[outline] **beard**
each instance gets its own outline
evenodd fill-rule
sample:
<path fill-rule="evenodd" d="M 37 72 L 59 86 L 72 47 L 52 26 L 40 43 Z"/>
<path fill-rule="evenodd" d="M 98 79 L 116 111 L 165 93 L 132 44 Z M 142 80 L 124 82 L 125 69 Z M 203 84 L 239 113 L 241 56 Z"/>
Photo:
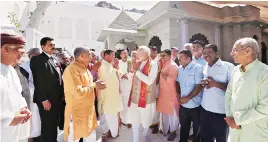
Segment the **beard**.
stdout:
<path fill-rule="evenodd" d="M 137 58 L 136 62 L 142 62 L 148 59 L 148 57 L 143 57 L 145 56 Z"/>

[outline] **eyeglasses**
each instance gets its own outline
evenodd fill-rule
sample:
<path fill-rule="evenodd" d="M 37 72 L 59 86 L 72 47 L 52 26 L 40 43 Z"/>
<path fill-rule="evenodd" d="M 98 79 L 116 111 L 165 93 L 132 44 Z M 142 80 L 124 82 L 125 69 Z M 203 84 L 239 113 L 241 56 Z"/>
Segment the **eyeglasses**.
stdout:
<path fill-rule="evenodd" d="M 244 47 L 240 48 L 233 48 L 231 52 L 235 53 L 236 52 L 244 50 L 248 48 L 249 47 Z"/>

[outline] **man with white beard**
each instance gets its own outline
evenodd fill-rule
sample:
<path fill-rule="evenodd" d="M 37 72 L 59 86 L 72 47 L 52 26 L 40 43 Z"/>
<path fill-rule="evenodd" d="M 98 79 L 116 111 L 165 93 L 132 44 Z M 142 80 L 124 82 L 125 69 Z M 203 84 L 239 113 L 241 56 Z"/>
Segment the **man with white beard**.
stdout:
<path fill-rule="evenodd" d="M 140 125 L 144 126 L 143 127 L 143 132 L 144 140 L 145 142 L 149 142 L 150 141 L 148 135 L 149 128 L 152 124 L 153 123 L 153 119 L 156 109 L 156 79 L 158 71 L 158 67 L 157 63 L 150 58 L 150 49 L 146 46 L 140 46 L 138 50 L 137 51 L 137 63 L 133 62 L 133 67 L 134 71 L 133 82 L 130 99 L 129 101 L 130 111 L 132 116 L 131 120 L 133 131 L 133 142 L 139 142 L 139 137 Z"/>
<path fill-rule="evenodd" d="M 122 97 L 123 101 L 123 109 L 120 113 L 121 123 L 123 123 L 123 125 L 127 125 L 129 129 L 131 127 L 130 122 L 131 115 L 130 114 L 128 104 L 129 97 L 132 83 L 132 73 L 131 75 L 130 70 L 131 64 L 130 66 L 130 61 L 128 61 L 128 54 L 127 50 L 122 50 L 120 51 L 120 55 L 121 59 L 119 60 L 119 64 L 120 82 L 120 93 Z"/>
<path fill-rule="evenodd" d="M 31 113 L 27 106 L 26 102 L 24 98 L 21 93 L 22 89 L 19 78 L 15 70 L 11 65 L 17 64 L 25 51 L 24 47 L 25 45 L 25 37 L 12 33 L 1 33 L 1 65 L 0 63 L 1 68 L 1 72 L 0 76 L 1 84 L 0 88 L 1 98 L 1 109 L 0 113 L 1 119 L 1 142 L 18 142 L 26 138 L 29 134 L 23 133 L 22 135 L 22 131 L 26 131 L 30 127 L 29 123 L 25 123 L 31 118 Z"/>

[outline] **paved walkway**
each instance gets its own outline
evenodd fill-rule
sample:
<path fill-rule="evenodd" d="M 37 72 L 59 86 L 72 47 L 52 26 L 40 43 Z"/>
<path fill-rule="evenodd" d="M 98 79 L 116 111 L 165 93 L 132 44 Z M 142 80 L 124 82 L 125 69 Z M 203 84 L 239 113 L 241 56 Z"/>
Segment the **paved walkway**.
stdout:
<path fill-rule="evenodd" d="M 132 142 L 132 131 L 131 127 L 129 130 L 126 126 L 121 125 L 119 132 L 120 130 L 119 136 L 120 134 L 120 136 L 116 138 L 111 138 L 110 137 L 109 142 Z M 149 136 L 151 140 L 151 142 L 167 142 L 167 135 L 166 137 L 159 133 L 160 134 L 152 134 L 150 129 L 149 134 Z M 63 139 L 63 131 L 59 131 L 58 138 L 58 142 L 64 142 Z M 101 134 L 99 129 L 97 129 L 97 139 L 99 139 L 95 142 L 101 142 L 100 137 L 101 139 Z M 140 142 L 143 142 L 142 129 L 141 127 L 140 134 Z M 177 136 L 174 142 L 178 142 L 179 140 L 179 136 L 178 136 Z M 180 135 L 179 134 L 179 130 L 177 130 L 177 135 Z"/>

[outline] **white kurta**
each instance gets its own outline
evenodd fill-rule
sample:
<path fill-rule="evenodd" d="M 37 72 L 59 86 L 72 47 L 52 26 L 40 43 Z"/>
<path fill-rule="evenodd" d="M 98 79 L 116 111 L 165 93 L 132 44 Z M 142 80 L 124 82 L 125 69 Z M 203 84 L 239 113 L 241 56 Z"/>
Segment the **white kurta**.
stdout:
<path fill-rule="evenodd" d="M 30 67 L 30 61 L 28 61 L 21 65 L 21 67 L 25 69 L 29 74 L 29 79 L 28 77 L 29 83 L 30 94 L 31 96 L 30 109 L 32 113 L 31 126 L 31 130 L 30 137 L 32 138 L 37 137 L 41 135 L 41 122 L 39 112 L 38 106 L 33 102 L 34 88 L 35 88 L 34 86 L 32 73 Z"/>
<path fill-rule="evenodd" d="M 129 79 L 122 79 L 121 77 L 120 84 L 120 93 L 122 97 L 123 103 L 123 109 L 120 113 L 120 117 L 123 123 L 125 124 L 129 124 L 130 122 L 131 116 L 128 105 L 129 98 L 132 84 L 132 77 L 133 77 L 132 73 L 128 72 L 128 67 L 129 69 L 128 62 L 129 61 L 124 62 L 121 60 L 119 60 L 119 66 L 120 78 L 121 76 L 126 74 L 128 78 Z"/>
<path fill-rule="evenodd" d="M 142 124 L 143 128 L 149 128 L 153 123 L 154 118 L 156 114 L 156 102 L 150 104 L 148 104 L 147 103 L 145 108 L 141 108 L 136 104 L 132 103 L 130 107 L 131 115 L 131 121 L 132 125 L 138 125 Z M 152 64 L 150 72 L 148 76 L 144 75 L 142 72 L 138 71 L 136 73 L 137 78 L 141 81 L 142 81 L 148 85 L 151 85 L 155 80 L 157 76 L 158 68 L 158 66 L 156 62 L 152 61 Z M 142 70 L 144 67 L 147 61 L 143 61 L 140 66 L 140 70 Z M 158 120 L 159 122 L 159 117 Z"/>
<path fill-rule="evenodd" d="M 1 101 L 1 109 L 0 113 L 1 117 L 1 141 L 4 142 L 17 142 L 20 140 L 24 139 L 29 136 L 30 130 L 30 123 L 27 123 L 15 126 L 9 126 L 16 114 L 18 114 L 22 108 L 27 107 L 27 104 L 24 98 L 21 93 L 22 92 L 22 88 L 20 83 L 19 78 L 15 70 L 12 66 L 8 66 L 1 63 L 1 73 L 0 77 L 1 83 L 0 87 Z"/>

